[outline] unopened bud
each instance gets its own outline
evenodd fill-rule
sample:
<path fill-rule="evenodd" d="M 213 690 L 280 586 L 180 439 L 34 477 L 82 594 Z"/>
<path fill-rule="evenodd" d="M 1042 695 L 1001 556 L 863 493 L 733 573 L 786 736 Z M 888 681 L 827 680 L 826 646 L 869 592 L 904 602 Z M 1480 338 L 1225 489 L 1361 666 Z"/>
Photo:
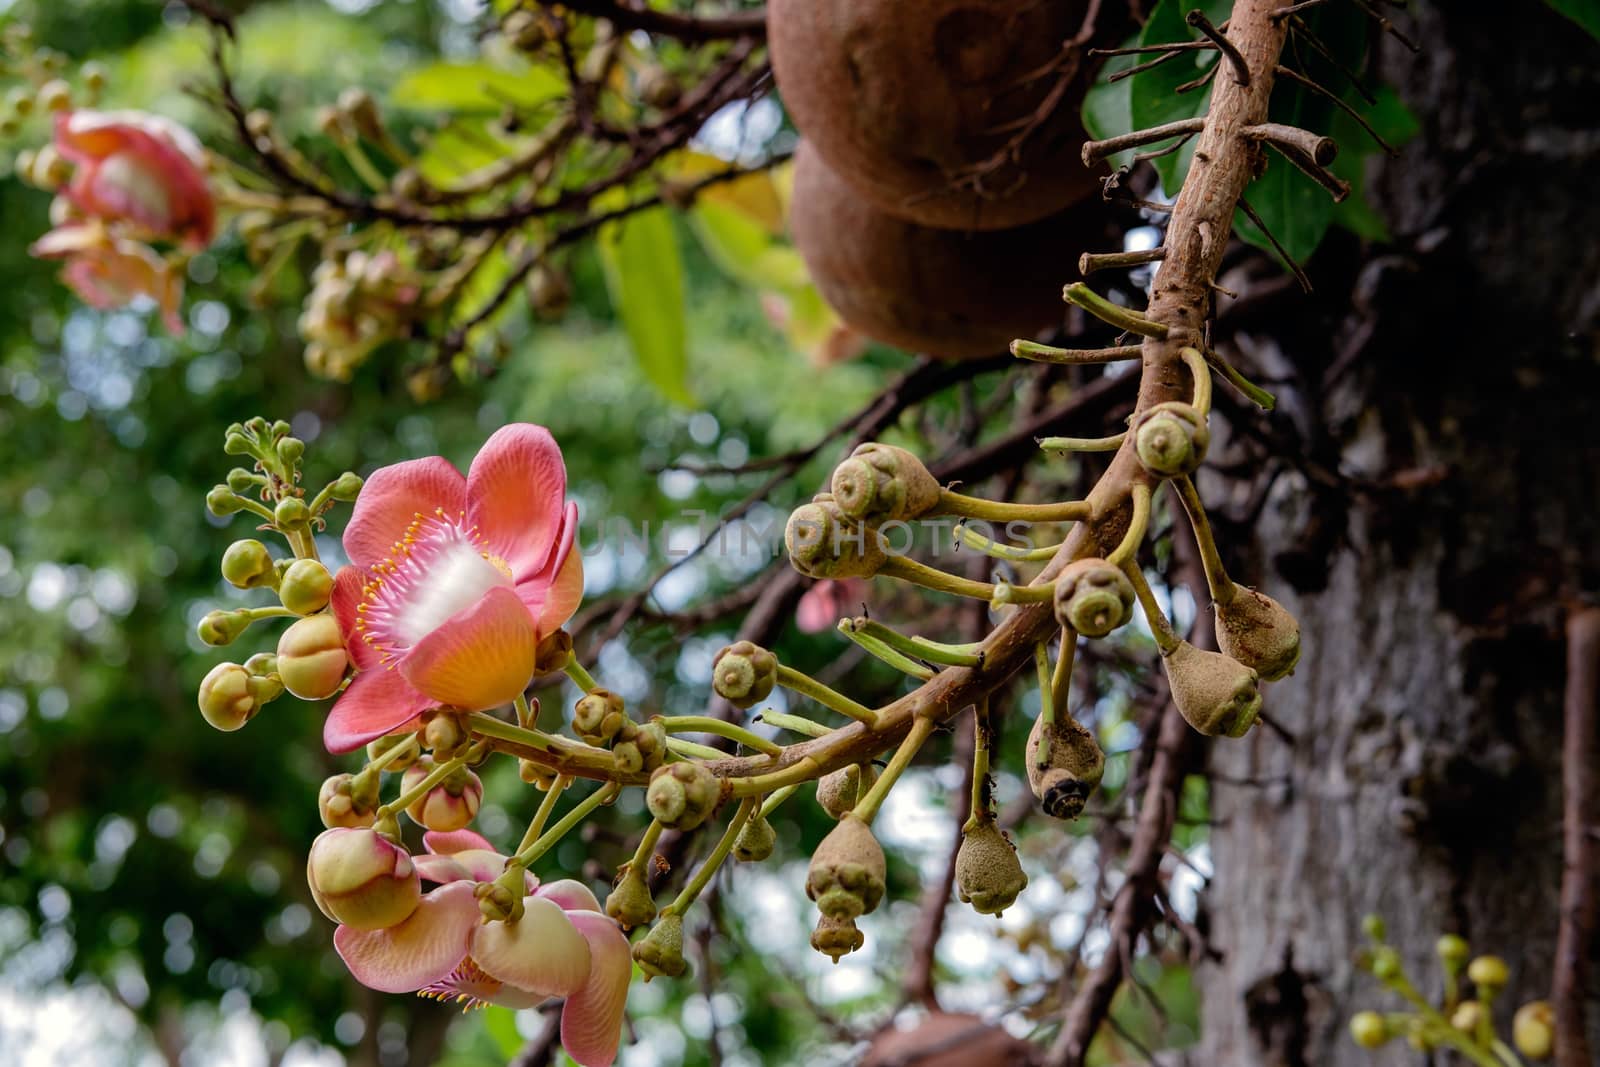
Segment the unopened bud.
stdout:
<path fill-rule="evenodd" d="M 338 621 L 331 614 L 320 614 L 300 619 L 287 628 L 280 638 L 277 650 L 279 674 L 288 690 L 296 696 L 308 700 L 326 699 L 338 691 L 343 682 L 348 660 Z"/>
<path fill-rule="evenodd" d="M 1382 1046 L 1393 1036 L 1389 1031 L 1386 1021 L 1382 1015 L 1373 1011 L 1363 1011 L 1353 1016 L 1350 1021 L 1350 1032 L 1352 1038 L 1358 1046 L 1368 1049 L 1374 1049 Z"/>
<path fill-rule="evenodd" d="M 646 795 L 646 805 L 652 816 L 666 828 L 683 831 L 691 830 L 702 824 L 711 814 L 721 798 L 721 781 L 702 765 L 691 761 L 681 761 L 659 767 L 652 776 Z"/>
<path fill-rule="evenodd" d="M 279 501 L 274 511 L 274 524 L 281 530 L 295 530 L 305 528 L 309 522 L 311 517 L 308 505 L 299 497 L 289 496 Z"/>
<path fill-rule="evenodd" d="M 1471 1034 L 1476 1033 L 1484 1018 L 1485 1012 L 1484 1006 L 1476 1000 L 1468 1000 L 1459 1004 L 1451 1015 L 1450 1024 L 1456 1030 Z"/>
<path fill-rule="evenodd" d="M 334 500 L 342 502 L 352 502 L 356 500 L 363 485 L 363 479 L 353 472 L 347 471 L 340 475 L 329 487 L 329 495 Z"/>
<path fill-rule="evenodd" d="M 332 828 L 324 831 L 312 844 L 307 865 L 308 881 L 314 901 L 326 917 L 358 930 L 386 929 L 401 923 L 415 911 L 421 899 L 420 878 L 407 851 L 369 828 Z"/>
<path fill-rule="evenodd" d="M 878 772 L 870 763 L 845 767 L 829 773 L 818 781 L 816 797 L 819 804 L 832 818 L 841 819 L 852 810 L 858 799 L 868 791 L 877 780 Z"/>
<path fill-rule="evenodd" d="M 432 752 L 436 758 L 445 759 L 452 757 L 470 740 L 470 735 L 461 717 L 450 712 L 438 711 L 426 716 L 421 737 L 421 746 Z"/>
<path fill-rule="evenodd" d="M 624 865 L 620 877 L 605 901 L 606 914 L 615 920 L 626 930 L 651 922 L 657 914 L 653 899 L 642 873 L 632 863 Z"/>
<path fill-rule="evenodd" d="M 72 105 L 71 87 L 62 79 L 53 79 L 43 84 L 37 91 L 36 98 L 39 108 L 48 112 L 56 112 L 68 110 Z"/>
<path fill-rule="evenodd" d="M 1502 958 L 1492 955 L 1484 955 L 1474 959 L 1468 964 L 1467 973 L 1469 981 L 1487 991 L 1496 991 L 1505 987 L 1509 981 L 1509 968 Z"/>
<path fill-rule="evenodd" d="M 407 816 L 430 831 L 447 832 L 463 829 L 471 824 L 480 809 L 483 791 L 482 781 L 471 771 L 461 767 L 430 789 L 406 808 Z M 401 789 L 407 793 L 421 783 L 424 778 L 435 770 L 436 764 L 432 757 L 424 755 L 404 772 Z"/>
<path fill-rule="evenodd" d="M 916 519 L 938 506 L 942 488 L 919 458 L 906 449 L 877 443 L 866 443 L 859 447 L 833 471 L 830 487 L 833 499 L 843 513 L 853 519 L 871 524 Z"/>
<path fill-rule="evenodd" d="M 333 578 L 327 567 L 317 560 L 302 557 L 292 562 L 285 571 L 279 583 L 278 592 L 282 605 L 298 615 L 310 615 L 323 609 L 329 602 L 333 586 Z"/>
<path fill-rule="evenodd" d="M 1257 671 L 1262 681 L 1276 681 L 1292 673 L 1301 655 L 1300 628 L 1297 619 L 1275 600 L 1248 587 L 1233 585 L 1234 594 L 1225 602 L 1215 602 L 1216 638 L 1221 651 L 1240 663 Z"/>
<path fill-rule="evenodd" d="M 793 511 L 786 526 L 785 541 L 791 564 L 801 573 L 814 578 L 837 579 L 874 576 L 886 561 L 887 556 L 878 532 L 850 518 L 829 493 L 824 493 Z"/>
<path fill-rule="evenodd" d="M 218 484 L 208 492 L 206 498 L 206 506 L 213 515 L 223 517 L 234 514 L 245 508 L 246 504 L 243 498 L 224 484 Z"/>
<path fill-rule="evenodd" d="M 1021 866 L 1015 847 L 991 818 L 980 818 L 972 828 L 964 832 L 956 863 L 956 881 L 959 898 L 980 913 L 998 915 L 1011 906 L 1029 881 Z"/>
<path fill-rule="evenodd" d="M 1209 444 L 1209 433 L 1205 417 L 1189 404 L 1171 401 L 1156 405 L 1142 414 L 1133 426 L 1137 454 L 1143 466 L 1153 474 L 1164 477 L 1191 474 L 1204 460 Z"/>
<path fill-rule="evenodd" d="M 241 728 L 258 712 L 262 703 L 252 685 L 254 679 L 244 667 L 236 663 L 224 662 L 217 665 L 210 670 L 201 683 L 198 694 L 199 707 L 205 720 L 215 728 L 227 732 Z"/>
<path fill-rule="evenodd" d="M 720 650 L 713 661 L 713 687 L 716 693 L 740 709 L 747 709 L 770 696 L 777 682 L 778 660 L 773 653 L 748 641 L 739 641 Z"/>
<path fill-rule="evenodd" d="M 683 975 L 688 968 L 683 956 L 683 927 L 681 915 L 669 911 L 659 917 L 646 936 L 632 946 L 632 957 L 644 973 L 647 982 L 653 978 L 662 976 L 673 978 Z"/>
<path fill-rule="evenodd" d="M 622 728 L 627 718 L 624 701 L 621 696 L 607 689 L 597 688 L 588 693 L 578 701 L 574 708 L 573 727 L 578 736 L 588 744 L 602 747 L 609 743 Z"/>
<path fill-rule="evenodd" d="M 1445 934 L 1436 941 L 1436 951 L 1446 971 L 1450 973 L 1459 973 L 1470 957 L 1470 946 L 1464 938 L 1455 934 Z"/>
<path fill-rule="evenodd" d="M 1179 710 L 1194 729 L 1207 736 L 1243 737 L 1255 723 L 1262 703 L 1257 672 L 1221 653 L 1201 650 L 1186 641 L 1180 641 L 1172 651 L 1162 654 L 1172 698 Z"/>
<path fill-rule="evenodd" d="M 1054 611 L 1060 624 L 1090 638 L 1103 638 L 1131 620 L 1135 594 L 1131 581 L 1119 566 L 1099 558 L 1083 558 L 1070 563 L 1055 580 Z"/>
<path fill-rule="evenodd" d="M 215 610 L 206 614 L 197 626 L 197 634 L 206 644 L 214 646 L 224 646 L 230 644 L 245 632 L 251 623 L 251 616 L 242 611 L 229 611 Z"/>
<path fill-rule="evenodd" d="M 881 899 L 886 887 L 886 863 L 882 849 L 865 822 L 851 814 L 845 816 L 818 846 L 809 865 L 806 889 L 808 897 L 815 901 L 823 914 L 836 919 L 851 919 L 874 910 Z"/>
<path fill-rule="evenodd" d="M 637 724 L 628 721 L 619 732 L 612 747 L 613 756 L 617 769 L 623 773 L 633 774 L 645 770 L 652 771 L 662 765 L 666 754 L 666 733 L 663 726 L 656 722 Z"/>
<path fill-rule="evenodd" d="M 774 850 L 776 841 L 776 833 L 770 822 L 757 813 L 745 823 L 734 843 L 733 852 L 736 859 L 742 862 L 760 862 L 768 858 Z"/>
<path fill-rule="evenodd" d="M 385 764 L 384 770 L 392 772 L 401 772 L 414 764 L 421 755 L 421 748 L 415 733 L 385 735 L 369 743 L 366 749 L 368 761 L 375 761 L 396 747 L 400 747 L 405 750 Z"/>
<path fill-rule="evenodd" d="M 1548 1001 L 1539 1000 L 1524 1004 L 1516 1013 L 1513 1020 L 1513 1042 L 1518 1052 L 1532 1060 L 1545 1060 L 1553 1054 L 1555 1041 L 1555 1021 L 1553 1009 Z"/>
<path fill-rule="evenodd" d="M 557 630 L 539 640 L 535 655 L 535 673 L 540 675 L 549 674 L 564 670 L 571 658 L 574 646 L 571 634 L 564 630 Z"/>
<path fill-rule="evenodd" d="M 374 823 L 376 816 L 375 806 L 366 805 L 353 795 L 353 784 L 356 779 L 353 774 L 343 773 L 332 776 L 325 780 L 319 791 L 318 804 L 319 815 L 325 827 L 330 828 L 342 827 L 346 828 L 369 827 Z"/>
<path fill-rule="evenodd" d="M 299 462 L 303 458 L 306 446 L 304 441 L 298 438 L 290 436 L 286 436 L 277 442 L 276 449 L 279 459 L 285 464 L 291 466 Z"/>

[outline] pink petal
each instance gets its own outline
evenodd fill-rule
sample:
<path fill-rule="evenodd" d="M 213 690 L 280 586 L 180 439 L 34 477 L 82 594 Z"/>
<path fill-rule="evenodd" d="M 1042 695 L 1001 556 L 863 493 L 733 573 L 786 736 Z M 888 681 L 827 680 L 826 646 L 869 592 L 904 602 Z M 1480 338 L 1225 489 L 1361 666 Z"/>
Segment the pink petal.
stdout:
<path fill-rule="evenodd" d="M 524 916 L 514 923 L 491 922 L 481 925 L 472 935 L 470 953 L 486 973 L 499 980 L 527 991 L 548 996 L 567 996 L 582 988 L 591 972 L 589 943 L 557 904 L 535 897 L 524 897 Z"/>
<path fill-rule="evenodd" d="M 620 1042 L 623 1018 L 632 967 L 629 943 L 614 921 L 602 914 L 580 911 L 567 916 L 589 944 L 591 959 L 590 974 L 583 987 L 569 997 L 562 1011 L 561 1037 L 564 1050 L 583 1067 L 608 1067 L 614 1062 Z"/>
<path fill-rule="evenodd" d="M 469 829 L 464 829 L 448 832 L 426 831 L 423 836 L 424 845 L 428 852 L 441 855 L 446 855 L 469 850 L 495 851 L 494 846 L 483 836 Z"/>
<path fill-rule="evenodd" d="M 562 879 L 544 885 L 534 894 L 537 898 L 551 901 L 566 911 L 580 911 L 603 912 L 597 898 L 586 885 L 571 879 Z"/>
<path fill-rule="evenodd" d="M 539 636 L 532 616 L 512 588 L 494 587 L 475 604 L 458 612 L 419 641 L 401 660 L 398 668 L 410 684 L 439 704 L 475 711 L 506 704 L 523 691 L 533 674 Z"/>
<path fill-rule="evenodd" d="M 576 502 L 568 505 L 561 534 L 552 556 L 550 571 L 554 577 L 547 591 L 539 616 L 539 627 L 541 634 L 549 634 L 560 628 L 574 614 L 581 602 L 584 589 L 584 578 L 581 555 L 577 549 L 576 538 L 578 523 Z"/>
<path fill-rule="evenodd" d="M 336 754 L 352 751 L 409 723 L 423 711 L 434 706 L 434 702 L 412 688 L 397 671 L 377 668 L 359 672 L 337 700 L 324 723 L 324 744 L 329 752 Z"/>
<path fill-rule="evenodd" d="M 837 607 L 833 595 L 833 581 L 824 580 L 815 584 L 804 593 L 797 604 L 795 616 L 798 628 L 805 633 L 819 633 L 832 627 L 837 619 Z"/>
<path fill-rule="evenodd" d="M 452 464 L 440 457 L 429 457 L 387 466 L 375 471 L 364 483 L 343 537 L 343 544 L 352 563 L 365 568 L 386 559 L 403 538 L 417 515 L 430 515 L 441 508 L 454 519 L 465 508 L 466 480 Z"/>
<path fill-rule="evenodd" d="M 482 921 L 472 882 L 451 882 L 424 895 L 416 911 L 400 925 L 385 930 L 359 931 L 341 925 L 335 932 L 334 945 L 354 977 L 369 988 L 390 993 L 411 992 L 447 977 L 465 957 L 469 940 Z"/>
<path fill-rule="evenodd" d="M 425 854 L 413 857 L 412 861 L 422 880 L 443 885 L 459 881 L 477 881 L 472 871 L 454 856 Z"/>
<path fill-rule="evenodd" d="M 360 617 L 357 608 L 362 599 L 366 577 L 360 568 L 349 566 L 340 569 L 335 576 L 331 599 L 332 609 L 345 639 L 346 649 L 358 671 L 378 666 L 381 656 L 363 636 L 357 626 Z"/>
<path fill-rule="evenodd" d="M 466 503 L 469 527 L 475 527 L 491 551 L 508 564 L 517 583 L 544 571 L 561 524 L 566 486 L 566 473 L 560 449 L 547 429 L 529 424 L 513 424 L 501 428 L 488 439 L 471 464 L 467 478 Z"/>

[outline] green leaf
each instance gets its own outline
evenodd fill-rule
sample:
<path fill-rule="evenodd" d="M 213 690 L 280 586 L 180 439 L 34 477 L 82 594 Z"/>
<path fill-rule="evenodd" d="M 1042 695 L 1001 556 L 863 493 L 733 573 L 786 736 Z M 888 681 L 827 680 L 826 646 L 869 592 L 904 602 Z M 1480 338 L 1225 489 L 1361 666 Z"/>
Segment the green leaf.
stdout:
<path fill-rule="evenodd" d="M 489 1007 L 482 1015 L 485 1030 L 503 1056 L 510 1057 L 519 1051 L 525 1042 L 517 1028 L 514 1011 L 499 1007 Z"/>
<path fill-rule="evenodd" d="M 808 284 L 808 276 L 803 262 L 793 248 L 774 239 L 763 226 L 738 208 L 702 199 L 697 202 L 689 214 L 689 224 L 697 239 L 716 265 L 731 278 L 753 288 L 786 291 Z"/>
<path fill-rule="evenodd" d="M 1365 184 L 1366 160 L 1380 149 L 1367 132 L 1346 112 L 1339 110 L 1334 115 L 1329 133 L 1340 146 L 1340 155 L 1329 168 L 1333 173 L 1351 183 L 1351 195 L 1334 209 L 1333 222 L 1368 240 L 1384 240 L 1389 236 L 1386 225 L 1369 201 Z M 1419 127 L 1416 118 L 1393 90 L 1385 86 L 1374 91 L 1377 103 L 1369 105 L 1357 98 L 1350 101 L 1370 126 L 1391 145 L 1397 147 L 1414 137 Z"/>
<path fill-rule="evenodd" d="M 686 407 L 695 401 L 687 386 L 687 354 L 684 271 L 670 215 L 664 208 L 652 208 L 602 226 L 598 234 L 597 247 L 611 301 L 618 314 L 645 375 L 667 399 Z"/>
<path fill-rule="evenodd" d="M 1201 50 L 1183 53 L 1130 79 L 1130 130 L 1137 130 L 1194 117 L 1205 113 L 1211 94 L 1210 85 L 1181 94 L 1176 92 L 1178 87 L 1202 75 L 1219 57 L 1214 50 Z M 1232 3 L 1222 0 L 1211 0 L 1197 5 L 1187 0 L 1161 0 L 1149 17 L 1140 35 L 1140 45 L 1147 46 L 1188 41 L 1197 36 L 1184 19 L 1188 11 L 1197 6 L 1215 23 L 1227 18 Z M 1197 138 L 1191 138 L 1179 151 L 1152 161 L 1168 195 L 1175 195 L 1189 169 Z M 1136 57 L 1142 62 L 1154 60 L 1154 54 Z"/>
<path fill-rule="evenodd" d="M 463 113 L 498 114 L 509 104 L 522 108 L 530 108 L 561 97 L 565 92 L 565 83 L 560 75 L 548 68 L 532 66 L 509 70 L 482 62 L 462 63 L 441 61 L 424 66 L 407 74 L 391 91 L 390 100 L 395 106 Z"/>
<path fill-rule="evenodd" d="M 1600 40 L 1600 0 L 1546 0 L 1550 7 L 1573 21 L 1596 38 Z"/>

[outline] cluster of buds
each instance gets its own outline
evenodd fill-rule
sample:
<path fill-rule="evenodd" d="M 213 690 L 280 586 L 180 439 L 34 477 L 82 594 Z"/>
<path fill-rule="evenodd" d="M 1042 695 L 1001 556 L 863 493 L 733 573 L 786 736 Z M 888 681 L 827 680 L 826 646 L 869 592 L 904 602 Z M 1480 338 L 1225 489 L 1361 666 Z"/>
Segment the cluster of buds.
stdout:
<path fill-rule="evenodd" d="M 317 266 L 299 323 L 306 365 L 315 376 L 346 382 L 380 344 L 406 336 L 421 309 L 418 304 L 423 287 L 421 277 L 403 266 L 397 254 L 389 250 L 374 253 L 356 250 L 340 258 L 326 259 Z"/>

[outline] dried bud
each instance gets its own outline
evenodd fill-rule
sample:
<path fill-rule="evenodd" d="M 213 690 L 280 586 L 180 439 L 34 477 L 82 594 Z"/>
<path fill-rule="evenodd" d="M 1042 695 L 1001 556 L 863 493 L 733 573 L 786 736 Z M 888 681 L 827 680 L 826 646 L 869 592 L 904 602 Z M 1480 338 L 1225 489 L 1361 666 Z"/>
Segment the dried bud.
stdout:
<path fill-rule="evenodd" d="M 841 819 L 852 810 L 859 797 L 869 790 L 877 780 L 878 772 L 870 763 L 845 767 L 825 775 L 817 782 L 817 801 L 829 815 L 836 819 Z"/>
<path fill-rule="evenodd" d="M 972 905 L 978 913 L 999 915 L 1013 903 L 1029 881 L 1023 871 L 1014 846 L 991 818 L 980 818 L 975 826 L 964 831 L 956 862 L 956 881 L 959 899 Z"/>
<path fill-rule="evenodd" d="M 1250 588 L 1234 585 L 1234 594 L 1228 602 L 1215 604 L 1216 636 L 1220 649 L 1238 662 L 1257 671 L 1262 681 L 1275 681 L 1292 673 L 1300 656 L 1300 628 L 1297 620 L 1275 600 Z"/>
<path fill-rule="evenodd" d="M 831 479 L 831 494 L 842 512 L 853 519 L 871 524 L 915 519 L 933 510 L 939 503 L 941 487 L 919 458 L 906 449 L 877 443 L 867 443 L 860 446 L 834 470 Z"/>
<path fill-rule="evenodd" d="M 432 831 L 447 832 L 463 829 L 472 823 L 480 808 L 483 792 L 482 781 L 471 771 L 461 767 L 407 807 L 406 812 L 413 821 Z M 432 756 L 423 755 L 405 772 L 402 781 L 402 792 L 409 792 L 437 767 Z"/>
<path fill-rule="evenodd" d="M 242 635 L 252 622 L 252 617 L 243 611 L 227 611 L 215 610 L 206 614 L 197 626 L 197 634 L 204 643 L 214 646 L 226 646 Z"/>
<path fill-rule="evenodd" d="M 1509 981 L 1509 968 L 1502 958 L 1492 955 L 1484 955 L 1473 959 L 1469 964 L 1467 970 L 1468 979 L 1475 985 L 1491 991 L 1504 988 Z"/>
<path fill-rule="evenodd" d="M 1555 1038 L 1553 1009 L 1547 1001 L 1539 1000 L 1524 1004 L 1516 1013 L 1513 1020 L 1513 1042 L 1518 1052 L 1532 1060 L 1543 1060 L 1550 1057 L 1554 1049 Z"/>
<path fill-rule="evenodd" d="M 375 806 L 362 803 L 366 798 L 359 798 L 354 795 L 355 775 L 343 773 L 332 776 L 325 780 L 319 791 L 318 804 L 319 815 L 326 828 L 356 828 L 372 826 L 376 819 Z"/>
<path fill-rule="evenodd" d="M 647 982 L 653 978 L 662 976 L 673 978 L 683 975 L 688 968 L 683 956 L 683 927 L 681 915 L 669 911 L 659 917 L 646 936 L 632 946 L 632 957 L 644 973 Z"/>
<path fill-rule="evenodd" d="M 652 776 L 646 795 L 646 805 L 651 815 L 666 828 L 683 831 L 691 830 L 702 824 L 711 814 L 721 798 L 721 781 L 702 765 L 691 761 L 681 761 L 658 767 Z"/>
<path fill-rule="evenodd" d="M 1104 771 L 1104 756 L 1093 734 L 1074 719 L 1063 716 L 1048 724 L 1041 718 L 1035 720 L 1026 747 L 1026 768 L 1030 786 L 1046 814 L 1059 819 L 1074 819 L 1081 813 L 1088 798 L 1099 785 Z"/>
<path fill-rule="evenodd" d="M 1204 460 L 1209 443 L 1209 433 L 1205 417 L 1189 404 L 1172 401 L 1156 405 L 1140 415 L 1133 425 L 1137 454 L 1144 467 L 1153 474 L 1160 476 L 1186 475 L 1197 469 Z"/>
<path fill-rule="evenodd" d="M 415 733 L 408 733 L 387 735 L 369 743 L 366 749 L 368 761 L 374 761 L 396 747 L 402 747 L 406 750 L 395 757 L 385 765 L 384 770 L 392 772 L 402 772 L 414 764 L 421 755 L 421 748 Z"/>
<path fill-rule="evenodd" d="M 806 887 L 808 897 L 816 902 L 822 914 L 837 919 L 851 919 L 874 910 L 881 899 L 886 887 L 886 863 L 883 851 L 866 822 L 848 813 L 818 846 L 810 862 Z"/>
<path fill-rule="evenodd" d="M 316 560 L 303 558 L 296 560 L 287 567 L 279 584 L 278 592 L 283 606 L 298 615 L 310 615 L 326 607 L 331 596 L 333 579 L 326 566 Z"/>
<path fill-rule="evenodd" d="M 658 913 L 644 876 L 630 863 L 622 867 L 620 876 L 605 902 L 606 914 L 615 920 L 626 930 L 651 922 Z"/>
<path fill-rule="evenodd" d="M 563 670 L 571 658 L 573 647 L 571 634 L 564 630 L 558 630 L 541 639 L 536 649 L 535 658 L 535 673 L 541 675 L 554 673 Z"/>
<path fill-rule="evenodd" d="M 307 865 L 308 882 L 316 905 L 329 919 L 359 930 L 385 929 L 400 924 L 416 910 L 421 898 L 420 879 L 409 854 L 403 848 L 372 830 L 363 828 L 336 828 L 325 830 L 312 844 Z"/>
<path fill-rule="evenodd" d="M 1060 624 L 1090 638 L 1102 638 L 1131 620 L 1135 593 L 1132 583 L 1120 567 L 1100 558 L 1086 558 L 1073 561 L 1055 580 L 1054 610 Z"/>
<path fill-rule="evenodd" d="M 839 919 L 823 914 L 818 917 L 817 924 L 811 937 L 811 946 L 820 953 L 829 956 L 835 964 L 845 955 L 860 949 L 864 943 L 864 935 L 860 932 L 852 918 Z"/>
<path fill-rule="evenodd" d="M 598 688 L 589 692 L 577 702 L 574 709 L 573 726 L 575 733 L 588 744 L 602 747 L 608 744 L 620 731 L 627 720 L 625 702 L 621 696 L 607 689 Z"/>
<path fill-rule="evenodd" d="M 224 579 L 237 588 L 248 589 L 272 585 L 276 575 L 274 562 L 267 548 L 262 542 L 252 539 L 244 539 L 235 542 L 229 546 L 222 557 L 221 572 Z"/>
<path fill-rule="evenodd" d="M 224 662 L 213 667 L 201 682 L 198 695 L 199 708 L 207 722 L 215 728 L 227 732 L 237 730 L 247 723 L 271 697 L 264 698 L 261 687 L 266 680 L 254 677 L 246 668 L 236 663 Z"/>
<path fill-rule="evenodd" d="M 277 650 L 279 674 L 286 688 L 297 697 L 309 700 L 325 699 L 338 691 L 343 681 L 348 661 L 338 621 L 331 614 L 320 614 L 300 619 L 287 628 L 280 638 Z"/>
<path fill-rule="evenodd" d="M 874 576 L 887 560 L 881 537 L 876 531 L 848 517 L 829 493 L 816 495 L 812 502 L 796 509 L 791 515 L 785 530 L 785 540 L 791 563 L 801 573 L 814 578 L 838 579 Z"/>
<path fill-rule="evenodd" d="M 1353 1016 L 1350 1021 L 1350 1032 L 1352 1038 L 1358 1046 L 1368 1049 L 1379 1048 L 1393 1036 L 1390 1032 L 1383 1016 L 1375 1011 L 1363 1011 Z"/>
<path fill-rule="evenodd" d="M 1185 640 L 1163 656 L 1172 697 L 1179 710 L 1194 729 L 1208 736 L 1242 737 L 1255 724 L 1262 702 L 1256 671 L 1221 653 L 1200 650 Z"/>
<path fill-rule="evenodd" d="M 653 771 L 662 765 L 666 754 L 666 731 L 660 723 L 636 724 L 628 721 L 618 733 L 612 748 L 613 756 L 619 771 L 630 774 L 645 770 Z"/>
<path fill-rule="evenodd" d="M 713 661 L 713 687 L 716 693 L 740 709 L 747 709 L 769 697 L 777 682 L 778 660 L 773 653 L 748 641 L 739 641 L 720 650 Z"/>
<path fill-rule="evenodd" d="M 776 832 L 768 820 L 758 814 L 747 821 L 735 841 L 732 854 L 741 862 L 759 862 L 768 858 L 773 852 L 776 841 Z"/>

